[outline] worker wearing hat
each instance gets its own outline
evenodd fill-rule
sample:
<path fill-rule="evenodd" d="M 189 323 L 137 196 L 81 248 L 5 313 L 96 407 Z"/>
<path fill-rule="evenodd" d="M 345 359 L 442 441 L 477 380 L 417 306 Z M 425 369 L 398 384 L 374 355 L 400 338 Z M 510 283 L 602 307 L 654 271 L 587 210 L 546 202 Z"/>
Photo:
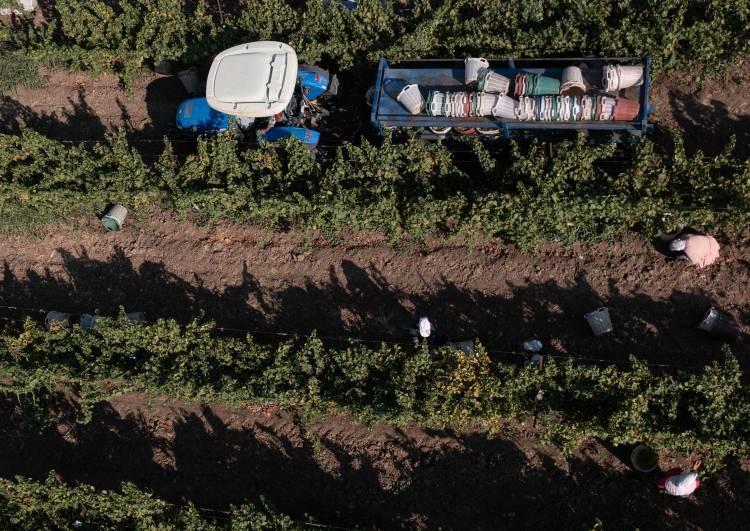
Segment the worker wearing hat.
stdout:
<path fill-rule="evenodd" d="M 709 236 L 694 234 L 684 234 L 671 241 L 669 247 L 671 251 L 681 253 L 693 264 L 699 268 L 703 268 L 709 266 L 717 260 L 719 256 L 719 245 L 715 238 Z"/>

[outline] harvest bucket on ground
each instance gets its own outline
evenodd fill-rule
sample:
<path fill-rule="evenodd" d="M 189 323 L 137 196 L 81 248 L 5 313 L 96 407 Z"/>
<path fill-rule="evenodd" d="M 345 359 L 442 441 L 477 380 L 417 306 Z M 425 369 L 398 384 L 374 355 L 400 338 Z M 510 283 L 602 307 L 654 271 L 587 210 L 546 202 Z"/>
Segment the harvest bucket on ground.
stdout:
<path fill-rule="evenodd" d="M 146 323 L 146 316 L 145 312 L 127 312 L 126 317 L 127 321 L 133 323 Z"/>
<path fill-rule="evenodd" d="M 655 470 L 658 464 L 658 454 L 650 447 L 644 444 L 637 445 L 631 453 L 631 463 L 636 470 L 640 472 L 647 473 Z"/>
<path fill-rule="evenodd" d="M 79 320 L 79 326 L 83 329 L 94 329 L 96 326 L 96 316 L 91 314 L 82 314 Z"/>
<path fill-rule="evenodd" d="M 177 75 L 187 93 L 192 96 L 197 95 L 201 90 L 201 84 L 197 67 L 194 66 L 178 72 Z"/>
<path fill-rule="evenodd" d="M 66 313 L 55 311 L 51 311 L 46 314 L 45 321 L 45 327 L 47 330 L 51 330 L 55 323 L 59 323 L 59 326 L 66 328 L 69 326 L 69 320 L 71 315 Z"/>
<path fill-rule="evenodd" d="M 613 331 L 613 326 L 610 317 L 608 308 L 602 307 L 594 311 L 586 314 L 584 316 L 592 330 L 595 336 L 599 337 L 600 336 Z"/>
<path fill-rule="evenodd" d="M 110 208 L 108 212 L 105 214 L 101 220 L 103 226 L 109 231 L 117 232 L 121 230 L 128 213 L 127 208 L 120 204 L 116 204 Z"/>
<path fill-rule="evenodd" d="M 705 331 L 714 337 L 725 340 L 733 343 L 737 338 L 739 332 L 734 324 L 733 319 L 728 315 L 712 307 L 706 314 L 704 318 L 699 325 L 698 328 Z"/>

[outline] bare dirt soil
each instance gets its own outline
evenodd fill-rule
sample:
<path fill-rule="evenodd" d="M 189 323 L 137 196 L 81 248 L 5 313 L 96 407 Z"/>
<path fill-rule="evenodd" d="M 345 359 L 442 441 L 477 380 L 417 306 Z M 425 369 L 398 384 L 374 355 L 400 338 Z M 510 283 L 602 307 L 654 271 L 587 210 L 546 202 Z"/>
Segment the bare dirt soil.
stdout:
<path fill-rule="evenodd" d="M 694 367 L 721 358 L 721 344 L 696 328 L 712 304 L 734 316 L 744 335 L 733 349 L 747 369 L 749 349 L 745 338 L 750 331 L 750 247 L 746 238 L 733 242 L 723 240 L 720 262 L 702 270 L 660 254 L 650 245 L 635 237 L 592 245 L 542 246 L 536 256 L 491 238 L 468 250 L 464 241 L 393 247 L 375 233 L 345 237 L 339 242 L 329 242 L 297 233 L 270 233 L 254 227 L 223 224 L 209 229 L 174 220 L 166 214 L 156 214 L 141 225 L 131 224 L 121 233 L 107 233 L 96 222 L 75 232 L 58 228 L 40 240 L 5 235 L 0 237 L 0 258 L 3 264 L 0 304 L 79 313 L 96 311 L 115 316 L 121 304 L 129 311 L 145 311 L 150 319 L 173 317 L 185 323 L 202 312 L 220 326 L 259 332 L 259 338 L 274 339 L 269 333 L 308 333 L 316 329 L 322 336 L 410 342 L 409 329 L 419 315 L 430 315 L 441 332 L 453 340 L 477 338 L 500 360 L 508 356 L 502 352 L 518 351 L 522 341 L 536 336 L 552 349 L 550 353 L 624 362 L 631 353 L 652 363 Z M 594 337 L 582 315 L 603 305 L 610 309 L 615 332 L 600 338 Z M 25 313 L 5 309 L 0 315 L 17 318 Z"/>
<path fill-rule="evenodd" d="M 162 139 L 165 134 L 177 143 L 177 149 L 184 142 L 186 150 L 193 141 L 181 141 L 172 129 L 179 103 L 189 96 L 176 76 L 168 77 L 153 74 L 137 80 L 129 92 L 120 86 L 116 76 L 104 75 L 93 77 L 88 74 L 54 70 L 45 72 L 48 86 L 38 89 L 19 89 L 16 95 L 0 96 L 0 132 L 15 132 L 22 123 L 57 139 L 80 141 L 102 140 L 107 132 L 125 127 L 131 140 L 147 158 L 158 156 L 162 148 Z M 701 149 L 709 155 L 721 152 L 733 134 L 737 136 L 738 153 L 747 155 L 750 136 L 750 62 L 745 60 L 721 77 L 701 83 L 695 73 L 686 72 L 660 76 L 654 83 L 650 100 L 657 106 L 653 119 L 659 128 L 671 128 L 684 133 L 689 152 Z M 360 97 L 350 92 L 360 90 L 361 80 L 350 80 L 349 91 L 344 83 L 341 93 L 349 104 L 362 105 L 364 101 L 364 88 Z M 658 130 L 654 138 L 661 137 Z"/>
<path fill-rule="evenodd" d="M 685 132 L 686 146 L 690 152 L 701 149 L 708 155 L 720 153 L 727 145 L 733 135 L 737 138 L 737 154 L 750 155 L 750 61 L 746 60 L 729 69 L 720 77 L 703 82 L 699 81 L 697 73 L 683 72 L 663 76 L 654 83 L 651 101 L 656 104 L 655 122 L 659 125 Z"/>
<path fill-rule="evenodd" d="M 0 96 L 0 131 L 16 133 L 22 124 L 56 139 L 74 142 L 103 140 L 107 134 L 116 132 L 119 127 L 125 128 L 129 138 L 147 158 L 159 155 L 162 151 L 164 134 L 179 144 L 181 140 L 172 132 L 179 103 L 189 97 L 177 77 L 152 74 L 137 80 L 129 90 L 121 86 L 116 76 L 105 74 L 95 77 L 87 73 L 58 70 L 42 70 L 47 85 L 38 89 L 19 88 L 16 93 Z"/>
<path fill-rule="evenodd" d="M 732 462 L 721 472 L 705 480 L 699 490 L 687 500 L 664 495 L 655 488 L 659 473 L 639 474 L 628 465 L 629 448 L 612 448 L 592 440 L 567 460 L 554 449 L 539 447 L 539 431 L 528 425 L 500 423 L 498 435 L 490 436 L 485 429 L 462 433 L 408 426 L 399 428 L 380 424 L 369 428 L 340 415 L 305 423 L 292 413 L 272 407 L 234 409 L 224 405 L 197 405 L 153 399 L 134 392 L 97 404 L 91 423 L 83 425 L 64 419 L 41 435 L 14 431 L 7 417 L 12 404 L 0 401 L 0 416 L 6 428 L 0 431 L 0 476 L 11 477 L 16 474 L 42 479 L 53 469 L 60 480 L 73 484 L 84 482 L 100 488 L 117 489 L 122 481 L 129 481 L 175 503 L 191 502 L 200 507 L 218 510 L 266 496 L 277 508 L 300 520 L 306 513 L 327 524 L 368 529 L 414 528 L 511 530 L 532 529 L 589 530 L 599 517 L 607 530 L 658 529 L 692 530 L 747 529 L 750 525 L 750 462 Z M 687 458 L 664 453 L 659 468 L 688 467 Z"/>

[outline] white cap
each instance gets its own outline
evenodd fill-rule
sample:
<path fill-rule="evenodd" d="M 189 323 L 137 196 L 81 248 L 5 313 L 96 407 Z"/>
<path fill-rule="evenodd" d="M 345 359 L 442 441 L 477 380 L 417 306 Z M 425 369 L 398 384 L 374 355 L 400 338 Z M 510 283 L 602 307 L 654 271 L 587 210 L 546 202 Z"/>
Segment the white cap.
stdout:
<path fill-rule="evenodd" d="M 427 317 L 421 317 L 418 323 L 419 333 L 421 337 L 426 338 L 430 336 L 431 332 L 431 323 Z"/>
<path fill-rule="evenodd" d="M 542 342 L 536 339 L 531 339 L 533 340 L 524 341 L 523 346 L 524 350 L 535 353 L 541 351 L 543 347 Z"/>
<path fill-rule="evenodd" d="M 671 251 L 682 251 L 685 249 L 686 245 L 685 239 L 677 238 L 671 241 L 669 246 Z"/>

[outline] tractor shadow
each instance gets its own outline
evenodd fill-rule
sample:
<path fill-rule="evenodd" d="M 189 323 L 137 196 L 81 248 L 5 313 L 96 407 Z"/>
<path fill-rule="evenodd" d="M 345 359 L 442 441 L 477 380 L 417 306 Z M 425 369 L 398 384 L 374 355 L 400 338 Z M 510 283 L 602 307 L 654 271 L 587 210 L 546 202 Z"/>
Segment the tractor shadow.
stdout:
<path fill-rule="evenodd" d="M 14 98 L 7 95 L 0 96 L 0 132 L 7 134 L 19 134 L 24 127 L 32 129 L 47 136 L 73 141 L 90 140 L 104 140 L 108 130 L 94 110 L 87 101 L 85 90 L 79 88 L 73 97 L 67 97 L 68 107 L 62 108 L 57 112 L 37 111 Z"/>
<path fill-rule="evenodd" d="M 168 137 L 175 145 L 175 152 L 188 154 L 194 151 L 195 141 L 187 141 L 177 134 L 175 119 L 179 104 L 188 96 L 177 76 L 156 77 L 146 86 L 143 95 L 145 102 L 136 102 L 124 91 L 113 96 L 102 89 L 95 89 L 95 94 L 90 93 L 85 85 L 73 87 L 74 92 L 60 101 L 57 107 L 39 108 L 23 103 L 33 97 L 27 94 L 22 98 L 0 94 L 0 133 L 18 134 L 26 127 L 53 139 L 75 144 L 84 143 L 104 142 L 121 128 L 125 131 L 126 138 L 148 163 L 159 157 L 164 149 L 164 136 Z M 47 87 L 38 90 L 59 90 L 70 91 L 68 87 Z M 59 101 L 55 97 L 50 101 Z"/>
<path fill-rule="evenodd" d="M 198 275 L 180 276 L 158 261 L 145 261 L 136 267 L 123 249 L 116 247 L 113 256 L 103 261 L 90 258 L 82 249 L 78 254 L 59 249 L 63 272 L 29 270 L 19 277 L 5 261 L 0 288 L 0 304 L 77 313 L 93 313 L 114 316 L 122 305 L 129 311 L 145 311 L 149 319 L 173 318 L 184 324 L 196 318 L 213 320 L 218 326 L 252 332 L 262 341 L 276 341 L 275 333 L 307 335 L 315 330 L 333 344 L 346 343 L 346 338 L 411 343 L 410 329 L 420 315 L 428 315 L 441 334 L 454 341 L 477 338 L 497 360 L 513 359 L 522 342 L 535 336 L 547 346 L 549 354 L 625 363 L 631 355 L 651 363 L 696 368 L 723 357 L 722 344 L 696 328 L 709 308 L 716 304 L 713 294 L 693 287 L 674 288 L 668 298 L 656 300 L 643 293 L 620 292 L 613 279 L 607 293 L 601 296 L 589 283 L 584 273 L 578 273 L 571 284 L 561 285 L 554 281 L 529 281 L 518 285 L 508 284 L 509 296 L 459 286 L 444 278 L 424 291 L 403 291 L 394 287 L 373 263 L 364 268 L 347 259 L 328 269 L 328 280 L 275 288 L 264 287 L 253 273 L 267 266 L 261 263 L 244 264 L 240 282 L 213 289 Z M 583 315 L 602 306 L 608 306 L 615 331 L 602 337 L 594 337 Z M 727 309 L 745 335 L 750 329 L 750 308 L 741 306 Z M 747 343 L 744 335 L 732 348 L 748 370 Z M 6 311 L 4 315 L 12 318 L 24 315 Z"/>

